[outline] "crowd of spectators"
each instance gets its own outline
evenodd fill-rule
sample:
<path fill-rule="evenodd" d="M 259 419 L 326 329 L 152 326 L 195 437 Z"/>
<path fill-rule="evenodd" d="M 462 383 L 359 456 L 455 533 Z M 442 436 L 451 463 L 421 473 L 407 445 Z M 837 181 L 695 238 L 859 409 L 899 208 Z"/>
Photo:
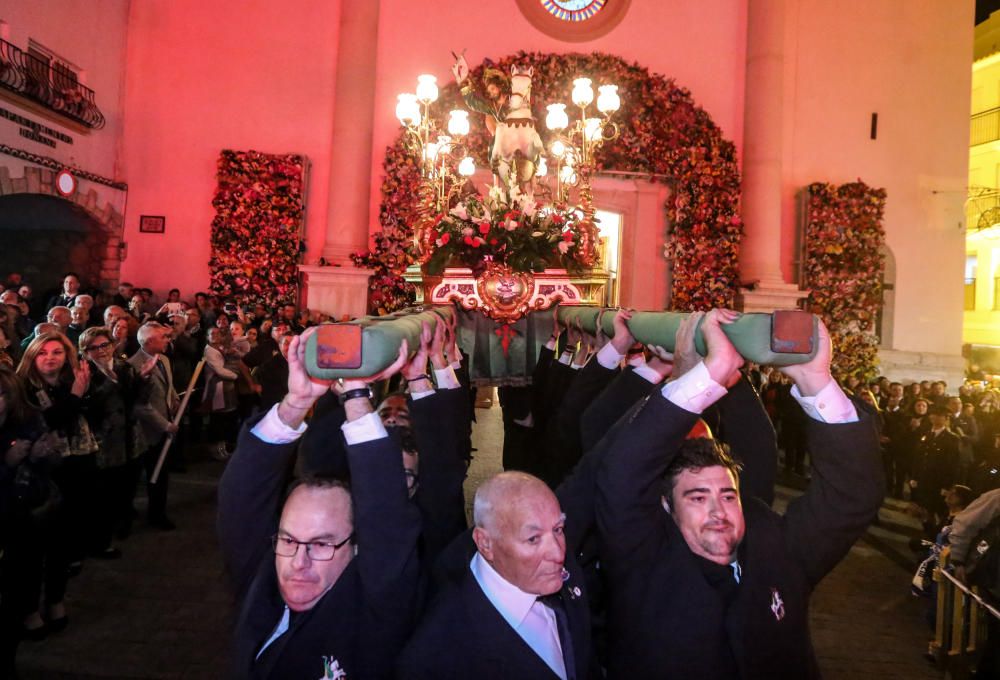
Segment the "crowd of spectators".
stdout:
<path fill-rule="evenodd" d="M 448 592 L 470 561 L 483 589 L 482 574 L 542 595 L 566 582 L 569 601 L 542 615 L 556 640 L 564 640 L 562 605 L 581 623 L 593 619 L 593 656 L 589 628 L 574 661 L 571 647 L 554 660 L 539 652 L 558 677 L 595 677 L 596 662 L 626 678 L 667 648 L 656 643 L 625 654 L 637 637 L 620 633 L 642 623 L 618 618 L 609 631 L 605 596 L 620 584 L 599 572 L 612 540 L 598 537 L 628 502 L 647 501 L 650 546 L 664 539 L 659 513 L 671 512 L 672 490 L 647 498 L 665 471 L 676 483 L 691 470 L 722 469 L 722 499 L 742 463 L 740 494 L 764 505 L 750 511 L 761 537 L 796 531 L 804 554 L 780 556 L 787 571 L 809 565 L 794 581 L 815 585 L 865 527 L 884 491 L 912 502 L 931 533 L 955 510 L 947 491 L 964 484 L 979 491 L 1000 486 L 1000 390 L 981 379 L 970 380 L 951 397 L 944 383 L 847 382 L 842 391 L 829 378 L 829 356 L 814 386 L 808 373 L 746 365 L 720 332 L 704 362 L 689 350 L 684 373 L 646 407 L 642 429 L 619 418 L 675 372 L 676 356 L 633 344 L 626 311 L 616 314 L 614 339 L 589 337 L 557 324 L 539 359 L 531 387 L 502 387 L 505 471 L 477 491 L 475 530 L 467 534 L 462 483 L 471 453 L 472 389 L 453 326 L 439 322 L 388 374 L 332 389 L 305 378 L 303 333 L 326 318 L 287 304 L 273 310 L 199 292 L 188 303 L 176 288 L 161 303 L 147 290 L 123 283 L 114 296 L 82 288 L 72 272 L 44 303 L 15 275 L 0 296 L 0 625 L 3 669 L 12 668 L 18 640 L 44 638 L 68 626 L 65 590 L 86 559 L 119 559 L 138 516 L 136 498 L 143 480 L 148 497 L 145 521 L 155 531 L 172 531 L 167 482 L 197 456 L 228 464 L 220 486 L 219 539 L 238 594 L 237 667 L 264 676 L 263 667 L 315 671 L 314 640 L 294 623 L 315 606 L 313 617 L 344 629 L 334 665 L 392 668 L 384 649 L 401 649 L 416 610 L 407 593 Z M 808 477 L 811 467 L 855 478 L 857 510 L 838 515 L 811 502 L 800 503 L 780 526 L 769 509 L 780 454 L 787 474 Z M 660 471 L 641 493 L 629 491 L 639 478 L 602 477 L 616 458 L 614 442 L 656 460 L 663 455 L 659 428 L 675 437 L 700 429 L 715 431 L 726 447 L 683 449 L 681 468 Z M 513 517 L 530 496 L 555 524 L 541 579 L 517 571 L 536 558 L 496 554 Z M 433 677 L 454 622 L 438 610 L 403 652 L 402 677 Z M 757 554 L 736 553 L 743 531 L 742 509 L 724 560 L 698 552 L 698 541 L 684 536 L 710 583 L 727 599 L 741 586 L 741 565 L 753 564 Z M 291 527 L 308 526 L 320 495 L 335 506 L 344 492 L 353 506 L 325 539 L 304 540 Z M 624 547 L 614 560 L 622 582 L 648 583 L 661 558 L 638 561 Z M 786 602 L 772 587 L 770 615 L 804 617 L 808 600 Z M 866 428 L 873 422 L 881 443 L 881 470 L 867 471 Z M 400 452 L 403 476 L 373 466 L 371 449 Z M 711 655 L 721 668 L 763 661 L 749 648 L 736 657 Z M 810 400 L 820 392 L 838 404 L 838 414 L 820 413 Z M 283 502 L 284 479 L 295 459 L 301 476 Z M 707 382 L 717 388 L 711 400 L 679 387 Z M 337 550 L 352 541 L 361 566 L 342 572 L 350 558 Z M 778 645 L 801 652 L 809 643 L 796 632 Z M 400 479 L 413 506 L 388 501 Z M 611 533 L 620 541 L 641 529 L 630 521 Z M 819 473 L 807 495 L 822 495 L 826 477 Z M 469 657 L 464 668 L 474 674 L 489 660 Z M 869 405 L 863 414 L 843 399 L 843 392 Z M 383 606 L 376 628 L 362 613 Z M 805 652 L 794 661 L 803 670 L 814 664 Z M 345 615 L 345 596 L 360 613 Z M 438 559 L 453 571 L 431 572 Z M 338 671 L 324 655 L 324 674 Z M 686 531 L 680 506 L 673 519 Z M 284 634 L 292 643 L 272 646 Z M 351 477 L 352 492 L 338 480 Z"/>
<path fill-rule="evenodd" d="M 188 303 L 175 288 L 159 303 L 150 290 L 122 282 L 115 295 L 83 288 L 76 274 L 67 273 L 59 291 L 39 296 L 16 273 L 9 276 L 0 295 L 0 582 L 0 676 L 10 672 L 18 639 L 40 640 L 67 627 L 69 620 L 65 605 L 66 587 L 88 559 L 118 559 L 138 517 L 135 500 L 144 479 L 149 499 L 144 520 L 154 530 L 169 531 L 176 528 L 168 513 L 168 481 L 171 473 L 184 472 L 188 460 L 202 456 L 224 461 L 231 455 L 241 423 L 257 409 L 279 402 L 287 388 L 287 348 L 293 335 L 327 318 L 285 305 L 273 310 L 260 305 L 248 307 L 198 291 Z M 190 387 L 191 393 L 184 417 L 176 417 L 181 398 Z M 153 477 L 163 451 L 169 451 L 154 484 Z M 200 360 L 205 364 L 194 384 L 191 379 Z"/>

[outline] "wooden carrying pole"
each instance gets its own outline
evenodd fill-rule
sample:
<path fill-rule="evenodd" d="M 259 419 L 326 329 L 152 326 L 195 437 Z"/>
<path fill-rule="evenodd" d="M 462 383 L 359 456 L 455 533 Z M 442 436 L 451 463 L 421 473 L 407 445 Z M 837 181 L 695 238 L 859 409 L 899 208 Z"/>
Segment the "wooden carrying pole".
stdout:
<path fill-rule="evenodd" d="M 178 427 L 194 389 L 195 384 L 202 370 L 205 363 L 204 358 L 198 362 L 193 372 L 186 391 L 172 421 L 173 425 Z M 156 466 L 150 479 L 150 483 L 154 484 L 157 482 L 168 451 L 175 437 L 175 433 L 168 433 L 167 437 L 161 450 Z"/>

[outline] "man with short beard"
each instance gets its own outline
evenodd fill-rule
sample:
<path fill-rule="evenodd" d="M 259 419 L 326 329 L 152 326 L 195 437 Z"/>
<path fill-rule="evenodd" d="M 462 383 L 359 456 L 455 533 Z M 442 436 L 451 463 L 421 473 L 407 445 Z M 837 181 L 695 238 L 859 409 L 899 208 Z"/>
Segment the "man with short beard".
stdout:
<path fill-rule="evenodd" d="M 68 307 L 72 305 L 76 297 L 80 292 L 80 284 L 78 276 L 74 272 L 70 272 L 65 275 L 63 282 L 63 291 L 49 300 L 46 310 L 51 310 L 53 307 L 60 306 Z"/>
<path fill-rule="evenodd" d="M 723 446 L 704 438 L 687 439 L 701 412 L 725 394 L 737 380 L 744 362 L 721 328 L 739 317 L 734 311 L 716 310 L 692 314 L 678 329 L 674 373 L 679 376 L 638 404 L 602 444 L 607 447 L 598 477 L 597 520 L 603 545 L 602 560 L 608 582 L 608 678 L 760 678 L 819 678 L 809 633 L 809 597 L 814 587 L 844 556 L 878 511 L 884 491 L 876 432 L 870 416 L 857 410 L 830 375 L 830 338 L 821 323 L 816 354 L 808 363 L 780 369 L 796 382 L 792 394 L 807 414 L 805 425 L 815 472 L 809 489 L 780 516 L 757 498 L 741 498 L 738 467 Z M 700 325 L 709 352 L 703 360 L 694 353 L 694 330 Z"/>

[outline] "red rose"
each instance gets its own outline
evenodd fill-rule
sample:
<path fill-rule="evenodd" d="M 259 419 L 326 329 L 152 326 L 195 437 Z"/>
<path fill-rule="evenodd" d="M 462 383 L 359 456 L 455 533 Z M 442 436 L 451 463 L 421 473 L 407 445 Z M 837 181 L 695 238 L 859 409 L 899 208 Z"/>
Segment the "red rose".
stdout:
<path fill-rule="evenodd" d="M 447 232 L 446 232 L 442 234 L 441 234 L 440 238 L 442 245 L 446 245 L 450 240 L 451 236 L 451 234 Z"/>
<path fill-rule="evenodd" d="M 490 240 L 490 244 L 494 246 L 496 246 L 498 242 L 496 238 L 491 238 Z"/>
<path fill-rule="evenodd" d="M 473 238 L 470 236 L 464 236 L 463 241 L 466 245 L 473 246 L 474 244 Z"/>
<path fill-rule="evenodd" d="M 567 231 L 563 232 L 562 237 L 565 242 L 572 242 L 574 238 L 573 233 L 572 231 Z"/>
<path fill-rule="evenodd" d="M 478 229 L 480 234 L 485 235 L 489 232 L 490 228 L 490 224 L 484 222 L 479 225 Z"/>

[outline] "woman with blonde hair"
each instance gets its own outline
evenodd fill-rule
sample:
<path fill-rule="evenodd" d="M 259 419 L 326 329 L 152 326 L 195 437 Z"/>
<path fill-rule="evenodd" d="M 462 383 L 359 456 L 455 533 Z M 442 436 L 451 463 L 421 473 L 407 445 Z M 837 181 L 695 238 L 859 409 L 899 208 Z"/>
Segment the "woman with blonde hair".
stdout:
<path fill-rule="evenodd" d="M 62 497 L 61 507 L 54 512 L 44 546 L 44 599 L 47 609 L 45 629 L 51 633 L 66 628 L 68 621 L 63 600 L 70 570 L 78 571 L 81 566 L 92 521 L 95 487 L 97 443 L 83 415 L 83 398 L 89 389 L 90 371 L 88 363 L 79 364 L 76 350 L 67 337 L 60 332 L 46 332 L 36 337 L 27 347 L 17 369 L 17 375 L 21 378 L 28 404 L 40 412 L 49 430 L 57 435 L 61 460 L 50 474 Z M 35 631 L 43 625 L 42 613 L 37 610 L 26 618 L 25 627 Z"/>

